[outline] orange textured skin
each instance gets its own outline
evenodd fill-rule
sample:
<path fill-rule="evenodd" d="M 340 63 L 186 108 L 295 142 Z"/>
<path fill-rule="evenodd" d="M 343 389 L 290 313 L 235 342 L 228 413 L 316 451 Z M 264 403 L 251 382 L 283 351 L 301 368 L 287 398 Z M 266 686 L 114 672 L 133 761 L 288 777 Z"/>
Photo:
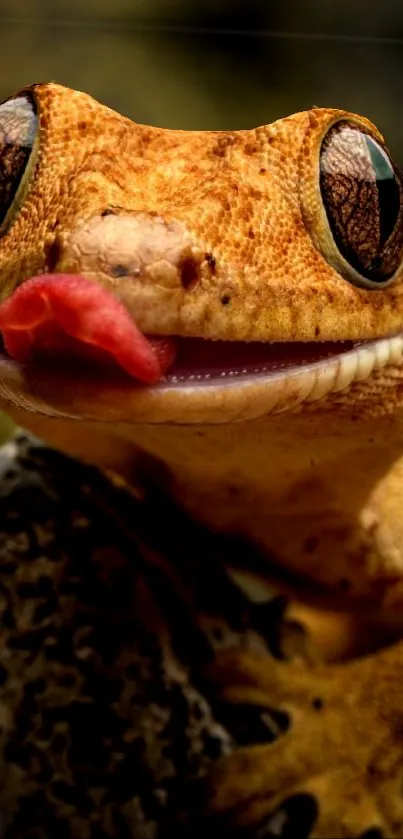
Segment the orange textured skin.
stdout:
<path fill-rule="evenodd" d="M 381 135 L 365 118 L 330 109 L 313 109 L 252 130 L 212 132 L 173 131 L 136 124 L 81 93 L 53 84 L 38 84 L 27 90 L 36 98 L 38 133 L 28 170 L 0 238 L 0 298 L 5 299 L 32 274 L 69 272 L 83 274 L 111 290 L 124 304 L 143 332 L 247 341 L 346 339 L 389 336 L 403 329 L 403 267 L 386 288 L 365 291 L 348 281 L 350 270 L 336 252 L 321 202 L 318 176 L 321 141 L 335 122 L 347 118 L 383 142 Z M 76 365 L 66 376 L 57 368 L 45 375 L 11 363 L 0 357 L 0 395 L 17 419 L 65 449 L 124 472 L 127 479 L 136 479 L 139 448 L 170 475 L 170 492 L 195 515 L 220 530 L 236 531 L 257 543 L 271 559 L 337 591 L 347 578 L 352 596 L 400 611 L 403 565 L 403 526 L 395 520 L 401 494 L 402 362 L 378 369 L 348 387 L 346 382 L 312 402 L 304 402 L 312 387 L 284 375 L 275 387 L 281 390 L 281 402 L 268 401 L 269 386 L 252 379 L 247 386 L 192 390 L 136 389 L 110 380 L 104 385 L 77 375 Z M 80 421 L 80 435 L 69 418 Z"/>
<path fill-rule="evenodd" d="M 402 727 L 401 690 L 403 651 L 401 643 L 368 658 L 330 667 L 307 667 L 301 662 L 276 662 L 248 654 L 223 654 L 220 663 L 212 668 L 210 676 L 221 701 L 257 715 L 285 714 L 289 724 L 273 744 L 258 744 L 242 749 L 221 761 L 209 781 L 209 805 L 212 812 L 227 817 L 230 827 L 261 829 L 261 835 L 275 836 L 276 819 L 294 801 L 301 795 L 313 806 L 313 818 L 308 818 L 305 807 L 300 816 L 300 834 L 296 822 L 290 835 L 302 835 L 314 839 L 360 839 L 364 837 L 400 839 L 403 829 L 403 804 L 401 798 Z"/>
<path fill-rule="evenodd" d="M 0 240 L 0 298 L 5 299 L 30 276 L 43 273 L 80 273 L 110 289 L 124 304 L 140 329 L 148 333 L 237 340 L 357 339 L 388 336 L 403 329 L 403 267 L 399 268 L 391 284 L 374 291 L 359 288 L 349 281 L 351 270 L 336 251 L 325 217 L 318 180 L 320 143 L 335 122 L 347 118 L 383 142 L 381 135 L 365 118 L 332 109 L 313 109 L 249 131 L 185 132 L 138 125 L 81 93 L 53 84 L 40 84 L 28 89 L 35 98 L 38 115 L 38 133 L 28 170 Z M 195 516 L 219 530 L 235 532 L 255 543 L 269 559 L 326 588 L 326 597 L 343 596 L 398 617 L 403 593 L 403 525 L 399 518 L 403 464 L 401 460 L 403 373 L 401 359 L 353 382 L 341 381 L 333 393 L 327 383 L 316 400 L 306 402 L 313 384 L 287 375 L 272 383 L 252 378 L 245 386 L 192 389 L 139 389 L 112 379 L 99 380 L 77 375 L 77 364 L 67 371 L 21 367 L 0 356 L 0 398 L 18 421 L 65 450 L 122 472 L 129 481 L 139 481 L 139 452 L 146 452 L 155 479 Z"/>
<path fill-rule="evenodd" d="M 195 248 L 199 280 L 191 290 L 182 288 L 180 270 L 167 283 L 163 271 L 151 277 L 146 273 L 122 281 L 104 278 L 126 302 L 142 330 L 155 333 L 188 335 L 235 340 L 303 340 L 377 337 L 399 331 L 403 326 L 403 294 L 402 271 L 391 286 L 378 293 L 360 289 L 345 281 L 314 246 L 309 232 L 324 225 L 319 210 L 318 147 L 332 124 L 345 117 L 381 136 L 365 118 L 330 109 L 313 109 L 256 129 L 241 131 L 183 132 L 138 125 L 93 100 L 90 96 L 51 83 L 33 86 L 40 120 L 36 165 L 24 203 L 8 234 L 0 242 L 1 297 L 7 296 L 24 278 L 49 270 L 94 270 L 91 252 L 83 251 L 72 237 L 84 235 L 85 224 L 111 206 L 133 214 L 158 215 L 165 223 L 178 222 L 183 232 L 183 253 L 176 252 L 176 266 Z M 230 305 L 221 304 L 225 294 L 231 297 Z"/>
<path fill-rule="evenodd" d="M 381 140 L 378 131 L 364 118 L 329 109 L 314 109 L 253 130 L 233 132 L 179 132 L 137 125 L 81 93 L 52 84 L 34 85 L 41 123 L 36 161 L 8 232 L 0 240 L 0 295 L 3 300 L 25 279 L 40 272 L 81 272 L 112 290 L 125 304 L 142 330 L 155 333 L 237 340 L 277 340 L 360 339 L 387 336 L 403 329 L 403 270 L 387 288 L 367 292 L 348 282 L 349 268 L 337 259 L 325 225 L 318 187 L 318 149 L 330 126 L 343 117 L 356 122 Z M 17 420 L 63 449 L 114 469 L 143 486 L 155 482 L 210 526 L 240 534 L 259 547 L 272 579 L 284 567 L 298 574 L 297 594 L 343 607 L 367 606 L 363 622 L 295 605 L 291 616 L 308 626 L 314 650 L 326 659 L 344 658 L 380 644 L 383 636 L 402 635 L 403 569 L 403 528 L 401 512 L 403 477 L 402 438 L 403 366 L 400 362 L 310 404 L 296 398 L 298 387 L 286 379 L 280 417 L 272 414 L 261 387 L 250 385 L 244 398 L 232 389 L 198 394 L 119 391 L 112 381 L 100 395 L 94 382 L 53 372 L 46 377 L 18 369 L 5 359 L 0 360 L 0 399 Z M 401 765 L 402 745 L 401 683 L 402 643 L 348 664 L 309 666 L 296 662 L 255 661 L 250 655 L 223 658 L 209 675 L 224 703 L 255 706 L 257 715 L 273 709 L 289 713 L 293 725 L 282 740 L 239 750 L 219 764 L 210 782 L 210 810 L 228 816 L 237 827 L 258 826 L 289 794 L 308 793 L 317 801 L 319 813 L 312 835 L 326 837 L 402 835 Z M 122 264 L 129 269 L 119 278 L 113 269 Z M 183 283 L 190 267 L 195 282 Z"/>

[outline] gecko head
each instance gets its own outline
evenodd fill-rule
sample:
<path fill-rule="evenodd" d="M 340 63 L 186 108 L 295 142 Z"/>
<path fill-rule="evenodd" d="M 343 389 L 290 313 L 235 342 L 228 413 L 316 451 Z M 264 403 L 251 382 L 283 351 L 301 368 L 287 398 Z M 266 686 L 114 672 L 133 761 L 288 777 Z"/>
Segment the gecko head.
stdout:
<path fill-rule="evenodd" d="M 401 369 L 403 350 L 403 191 L 401 177 L 375 127 L 365 119 L 342 111 L 315 109 L 248 132 L 177 132 L 137 125 L 82 94 L 50 83 L 26 89 L 0 105 L 0 329 L 3 343 L 0 358 L 0 397 L 32 410 L 59 415 L 127 422 L 217 423 L 249 419 L 319 401 L 352 387 L 361 391 L 388 381 L 385 368 Z"/>

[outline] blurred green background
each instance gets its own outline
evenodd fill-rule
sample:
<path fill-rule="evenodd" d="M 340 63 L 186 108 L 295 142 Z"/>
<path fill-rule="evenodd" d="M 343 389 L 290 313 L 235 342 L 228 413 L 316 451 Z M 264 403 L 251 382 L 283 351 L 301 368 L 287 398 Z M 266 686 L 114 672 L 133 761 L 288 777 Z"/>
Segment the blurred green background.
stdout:
<path fill-rule="evenodd" d="M 371 3 L 366 0 L 289 0 L 285 3 L 262 0 L 57 0 L 0 0 L 0 100 L 5 98 L 27 83 L 50 80 L 83 90 L 138 121 L 170 127 L 193 128 L 242 128 L 268 122 L 289 113 L 315 105 L 343 107 L 369 116 L 385 134 L 391 151 L 403 166 L 403 123 L 401 116 L 403 53 L 403 4 L 398 0 L 384 0 Z"/>
<path fill-rule="evenodd" d="M 69 86 L 80 88 L 140 121 L 172 127 L 237 128 L 270 121 L 287 113 L 315 105 L 341 106 L 361 112 L 372 118 L 387 133 L 396 151 L 403 140 L 400 113 L 403 59 L 403 4 L 398 0 L 384 0 L 369 4 L 368 0 L 289 0 L 285 4 L 266 0 L 56 0 L 0 0 L 0 94 L 3 99 L 21 85 L 34 81 L 55 80 Z"/>

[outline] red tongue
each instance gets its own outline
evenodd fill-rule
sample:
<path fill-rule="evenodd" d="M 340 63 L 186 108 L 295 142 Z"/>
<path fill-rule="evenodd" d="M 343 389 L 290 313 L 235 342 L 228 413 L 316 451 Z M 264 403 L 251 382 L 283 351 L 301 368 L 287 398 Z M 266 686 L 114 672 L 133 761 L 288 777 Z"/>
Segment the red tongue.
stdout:
<path fill-rule="evenodd" d="M 122 304 L 110 293 L 96 283 L 78 275 L 53 274 L 34 277 L 26 281 L 16 289 L 12 296 L 0 305 L 0 329 L 7 352 L 19 362 L 26 363 L 36 351 L 77 352 L 77 341 L 82 355 L 109 355 L 132 376 L 147 384 L 157 383 L 175 358 L 175 345 L 171 339 L 147 338 L 139 330 Z"/>

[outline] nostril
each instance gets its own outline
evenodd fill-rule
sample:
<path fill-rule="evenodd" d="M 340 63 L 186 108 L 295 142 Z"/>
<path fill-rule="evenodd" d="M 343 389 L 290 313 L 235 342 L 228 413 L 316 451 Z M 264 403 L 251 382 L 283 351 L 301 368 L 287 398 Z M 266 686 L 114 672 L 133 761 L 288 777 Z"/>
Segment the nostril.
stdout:
<path fill-rule="evenodd" d="M 110 267 L 110 272 L 113 277 L 117 279 L 120 278 L 125 277 L 130 275 L 130 267 L 122 263 L 118 263 Z"/>
<path fill-rule="evenodd" d="M 192 290 L 197 284 L 200 278 L 199 271 L 199 265 L 194 257 L 190 256 L 185 258 L 180 267 L 180 274 L 182 287 L 186 290 Z"/>
<path fill-rule="evenodd" d="M 378 828 L 370 828 L 363 833 L 357 838 L 360 839 L 384 839 L 384 834 L 382 830 Z"/>

